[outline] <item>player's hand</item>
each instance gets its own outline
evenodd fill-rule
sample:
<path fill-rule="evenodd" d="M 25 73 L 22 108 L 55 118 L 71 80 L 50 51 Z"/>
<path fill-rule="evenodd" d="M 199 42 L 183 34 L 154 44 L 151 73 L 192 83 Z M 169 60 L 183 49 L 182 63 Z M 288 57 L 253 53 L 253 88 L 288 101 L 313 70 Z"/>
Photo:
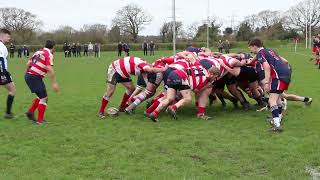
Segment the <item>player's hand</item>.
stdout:
<path fill-rule="evenodd" d="M 52 86 L 54 92 L 59 92 L 59 87 L 58 83 L 53 83 Z"/>
<path fill-rule="evenodd" d="M 167 70 L 168 70 L 169 67 L 166 63 L 165 67 L 162 68 L 162 70 L 163 72 Z"/>
<path fill-rule="evenodd" d="M 268 93 L 270 92 L 270 83 L 265 83 L 263 87 L 265 92 Z"/>

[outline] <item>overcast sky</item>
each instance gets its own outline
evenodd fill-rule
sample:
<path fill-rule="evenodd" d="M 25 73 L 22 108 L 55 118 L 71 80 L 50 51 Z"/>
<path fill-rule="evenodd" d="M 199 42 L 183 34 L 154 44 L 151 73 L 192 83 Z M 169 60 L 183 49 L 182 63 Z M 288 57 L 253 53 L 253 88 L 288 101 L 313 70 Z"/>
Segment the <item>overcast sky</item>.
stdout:
<path fill-rule="evenodd" d="M 165 21 L 170 21 L 170 17 L 172 16 L 172 0 L 53 0 L 49 1 L 37 0 L 0 0 L 0 7 L 16 7 L 24 9 L 37 15 L 44 23 L 44 30 L 48 31 L 56 29 L 62 25 L 68 25 L 78 29 L 84 24 L 93 24 L 97 23 L 106 24 L 110 27 L 116 12 L 121 7 L 130 3 L 135 3 L 141 6 L 153 17 L 153 21 L 145 27 L 141 34 L 158 35 L 160 25 Z M 288 10 L 290 6 L 296 4 L 301 0 L 269 0 L 265 1 L 255 0 L 210 0 L 210 14 L 219 17 L 219 20 L 226 26 L 230 26 L 232 17 L 234 17 L 234 24 L 240 21 L 246 16 L 267 9 L 284 11 Z M 208 0 L 176 0 L 176 12 L 177 20 L 182 21 L 186 26 L 195 22 L 200 22 L 207 18 L 207 8 Z"/>

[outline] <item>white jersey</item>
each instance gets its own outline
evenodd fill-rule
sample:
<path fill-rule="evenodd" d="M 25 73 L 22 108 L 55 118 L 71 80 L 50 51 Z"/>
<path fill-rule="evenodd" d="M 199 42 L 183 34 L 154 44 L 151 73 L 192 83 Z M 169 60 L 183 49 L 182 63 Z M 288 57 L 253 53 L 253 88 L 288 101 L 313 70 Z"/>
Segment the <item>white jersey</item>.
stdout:
<path fill-rule="evenodd" d="M 4 43 L 0 41 L 0 58 L 1 56 L 0 65 L 0 71 L 3 72 L 3 71 L 8 69 L 7 64 L 7 60 L 8 52 L 7 48 L 4 44 Z"/>

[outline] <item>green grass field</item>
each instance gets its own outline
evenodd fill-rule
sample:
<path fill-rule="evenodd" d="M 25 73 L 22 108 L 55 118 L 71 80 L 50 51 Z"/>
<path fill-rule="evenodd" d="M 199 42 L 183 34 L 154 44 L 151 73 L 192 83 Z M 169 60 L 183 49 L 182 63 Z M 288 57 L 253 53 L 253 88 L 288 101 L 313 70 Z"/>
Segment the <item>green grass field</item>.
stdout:
<path fill-rule="evenodd" d="M 230 104 L 226 110 L 222 110 L 219 102 L 208 109 L 208 115 L 215 117 L 209 121 L 202 121 L 195 118 L 195 109 L 193 105 L 187 106 L 179 111 L 179 120 L 173 120 L 165 114 L 160 115 L 160 123 L 154 123 L 143 116 L 144 104 L 140 107 L 134 116 L 128 116 L 122 113 L 119 117 L 102 120 L 96 116 L 105 87 L 105 74 L 107 65 L 113 60 L 117 59 L 115 52 L 103 53 L 100 59 L 89 58 L 65 59 L 61 53 L 56 53 L 55 66 L 61 90 L 57 95 L 52 92 L 49 81 L 46 80 L 49 93 L 49 101 L 46 116 L 50 124 L 44 126 L 35 126 L 23 116 L 34 97 L 29 91 L 24 82 L 25 60 L 17 59 L 9 60 L 9 69 L 16 83 L 17 93 L 13 110 L 16 115 L 16 119 L 8 120 L 0 119 L 0 179 L 137 179 L 310 179 L 310 175 L 306 171 L 306 167 L 316 168 L 320 167 L 320 105 L 318 100 L 320 96 L 319 70 L 304 56 L 292 53 L 291 49 L 279 48 L 280 54 L 288 59 L 294 68 L 293 79 L 289 92 L 314 98 L 314 102 L 310 108 L 306 108 L 301 102 L 289 102 L 288 114 L 285 118 L 284 132 L 280 134 L 271 133 L 267 131 L 269 127 L 265 120 L 269 112 L 258 113 L 253 110 L 249 112 L 234 110 Z M 117 107 L 124 91 L 120 85 L 109 105 Z M 0 106 L 3 112 L 5 108 L 6 92 L 3 88 L 0 94 L 1 101 Z M 157 57 L 170 55 L 170 52 L 157 52 Z M 136 56 L 141 57 L 143 52 L 132 52 Z M 307 55 L 309 51 L 300 51 Z"/>

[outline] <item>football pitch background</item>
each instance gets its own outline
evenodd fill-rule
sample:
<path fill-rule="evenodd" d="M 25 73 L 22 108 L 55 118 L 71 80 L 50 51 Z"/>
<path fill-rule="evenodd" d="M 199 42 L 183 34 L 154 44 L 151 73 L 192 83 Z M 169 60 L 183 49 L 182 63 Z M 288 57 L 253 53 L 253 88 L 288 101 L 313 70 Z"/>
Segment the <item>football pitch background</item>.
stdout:
<path fill-rule="evenodd" d="M 268 132 L 269 126 L 265 119 L 270 112 L 255 112 L 252 99 L 252 109 L 248 112 L 238 109 L 234 109 L 229 101 L 227 109 L 222 109 L 220 103 L 216 103 L 211 107 L 207 108 L 208 115 L 214 118 L 208 121 L 199 120 L 195 117 L 196 111 L 194 103 L 187 106 L 178 111 L 179 120 L 173 120 L 165 113 L 160 114 L 159 123 L 154 123 L 142 115 L 146 104 L 141 105 L 134 115 L 121 114 L 117 117 L 102 120 L 97 117 L 98 108 L 105 89 L 106 70 L 111 61 L 117 59 L 116 52 L 103 52 L 100 59 L 90 58 L 71 58 L 65 59 L 62 53 L 55 53 L 55 69 L 61 92 L 54 94 L 47 78 L 46 83 L 49 95 L 49 100 L 46 115 L 49 124 L 42 126 L 33 125 L 24 115 L 32 101 L 34 97 L 29 91 L 24 81 L 24 76 L 26 59 L 17 59 L 9 60 L 9 69 L 17 86 L 17 93 L 13 108 L 16 118 L 12 120 L 4 120 L 1 114 L 0 123 L 0 179 L 311 179 L 310 174 L 305 170 L 309 168 L 316 169 L 320 167 L 320 106 L 319 102 L 320 92 L 320 71 L 309 61 L 309 57 L 300 54 L 309 55 L 309 50 L 301 51 L 297 54 L 293 53 L 291 48 L 276 48 L 281 55 L 288 59 L 293 68 L 293 79 L 288 93 L 312 97 L 314 101 L 311 107 L 306 107 L 300 102 L 288 102 L 288 114 L 284 119 L 284 132 L 280 134 Z M 119 85 L 117 90 L 107 107 L 117 107 L 125 90 Z M 6 90 L 2 88 L 0 92 L 0 111 L 5 112 Z M 159 57 L 171 55 L 169 51 L 156 52 L 156 57 L 146 57 L 150 61 Z M 133 56 L 142 57 L 143 52 L 131 52 Z"/>

